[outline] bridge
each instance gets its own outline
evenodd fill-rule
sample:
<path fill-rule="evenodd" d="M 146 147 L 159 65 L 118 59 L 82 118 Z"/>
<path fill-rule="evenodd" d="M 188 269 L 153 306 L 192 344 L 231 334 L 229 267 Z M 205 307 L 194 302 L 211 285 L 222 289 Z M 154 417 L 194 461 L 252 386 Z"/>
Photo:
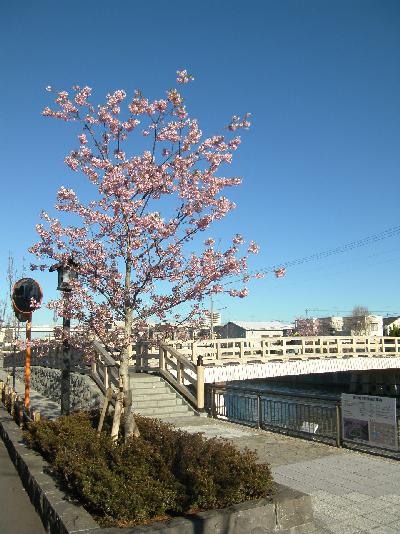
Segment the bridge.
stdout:
<path fill-rule="evenodd" d="M 275 337 L 260 339 L 230 339 L 208 340 L 181 345 L 179 350 L 194 362 L 200 355 L 205 366 L 204 377 L 205 383 L 296 375 L 350 371 L 389 369 L 400 368 L 400 339 L 395 337 L 343 336 L 321 336 L 319 337 Z"/>
<path fill-rule="evenodd" d="M 400 369 L 400 339 L 393 337 L 382 337 L 352 336 L 346 337 L 322 336 L 318 337 L 275 337 L 260 339 L 212 339 L 169 344 L 161 343 L 157 347 L 145 341 L 137 347 L 132 362 L 137 372 L 158 372 L 192 402 L 199 407 L 204 403 L 204 384 L 209 384 L 259 378 L 354 371 Z M 197 396 L 192 395 L 193 390 L 197 392 Z"/>
<path fill-rule="evenodd" d="M 197 409 L 203 409 L 205 402 L 205 384 L 211 384 L 250 379 L 312 374 L 400 369 L 400 339 L 395 337 L 339 336 L 341 337 L 323 336 L 319 337 L 275 337 L 259 339 L 211 339 L 198 341 L 178 342 L 142 341 L 135 346 L 131 364 L 131 373 L 158 373 L 168 382 Z M 118 373 L 119 361 L 96 340 L 93 344 L 93 353 L 91 375 L 104 393 L 109 386 L 118 389 Z M 62 348 L 48 343 L 40 347 L 32 347 L 32 365 L 62 368 Z M 5 366 L 23 366 L 25 355 L 21 352 L 14 356 L 5 356 Z M 72 368 L 84 365 L 80 354 L 72 350 L 71 357 Z"/>

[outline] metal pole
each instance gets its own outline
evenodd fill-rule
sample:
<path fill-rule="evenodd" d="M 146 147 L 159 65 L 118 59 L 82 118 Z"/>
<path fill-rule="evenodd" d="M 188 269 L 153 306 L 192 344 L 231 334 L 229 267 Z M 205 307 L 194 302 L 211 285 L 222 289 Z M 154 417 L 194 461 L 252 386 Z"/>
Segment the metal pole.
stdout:
<path fill-rule="evenodd" d="M 341 406 L 337 403 L 336 410 L 336 443 L 337 447 L 341 447 L 342 445 L 342 440 L 341 423 L 342 425 L 341 416 Z"/>
<path fill-rule="evenodd" d="M 70 371 L 71 367 L 70 354 L 70 345 L 69 341 L 70 329 L 70 318 L 68 317 L 69 309 L 69 297 L 68 293 L 64 293 L 63 327 L 63 356 L 61 374 L 61 415 L 70 415 Z"/>
<path fill-rule="evenodd" d="M 29 409 L 30 403 L 30 376 L 31 372 L 30 371 L 31 349 L 31 331 L 32 313 L 30 313 L 26 325 L 26 349 L 25 372 L 25 388 L 24 405 L 26 409 Z"/>
<path fill-rule="evenodd" d="M 262 411 L 261 400 L 261 396 L 259 395 L 257 395 L 257 428 L 262 428 Z"/>

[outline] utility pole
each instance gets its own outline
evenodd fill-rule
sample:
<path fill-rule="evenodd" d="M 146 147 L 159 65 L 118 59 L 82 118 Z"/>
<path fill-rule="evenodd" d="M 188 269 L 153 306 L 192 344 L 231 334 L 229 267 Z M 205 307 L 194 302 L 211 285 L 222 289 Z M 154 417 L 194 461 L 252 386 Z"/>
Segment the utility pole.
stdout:
<path fill-rule="evenodd" d="M 213 299 L 211 295 L 210 297 L 210 325 L 211 339 L 214 339 L 214 328 L 213 311 Z"/>

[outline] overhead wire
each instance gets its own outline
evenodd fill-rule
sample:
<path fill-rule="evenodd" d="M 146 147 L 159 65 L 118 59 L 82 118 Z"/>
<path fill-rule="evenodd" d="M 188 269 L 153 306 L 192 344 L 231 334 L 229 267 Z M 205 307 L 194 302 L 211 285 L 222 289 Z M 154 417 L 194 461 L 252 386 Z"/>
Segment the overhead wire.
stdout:
<path fill-rule="evenodd" d="M 302 264 L 315 261 L 362 247 L 400 234 L 400 226 L 394 226 L 376 234 L 368 236 L 364 238 L 350 242 L 340 246 L 297 259 L 287 261 L 279 264 L 257 270 L 259 272 L 265 274 L 272 272 L 276 272 L 278 269 L 291 267 Z"/>

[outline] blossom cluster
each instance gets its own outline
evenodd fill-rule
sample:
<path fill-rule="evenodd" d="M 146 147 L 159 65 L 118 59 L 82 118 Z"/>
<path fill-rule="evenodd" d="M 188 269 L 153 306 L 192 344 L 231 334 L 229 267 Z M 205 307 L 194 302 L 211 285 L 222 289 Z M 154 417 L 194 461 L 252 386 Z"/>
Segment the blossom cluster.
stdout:
<path fill-rule="evenodd" d="M 65 157 L 65 164 L 75 172 L 82 172 L 94 189 L 91 202 L 84 202 L 73 189 L 62 186 L 57 193 L 56 211 L 71 216 L 69 225 L 46 213 L 42 213 L 43 223 L 36 226 L 40 240 L 30 248 L 37 258 L 66 263 L 72 255 L 78 267 L 78 279 L 74 281 L 67 308 L 58 300 L 50 304 L 60 316 L 67 315 L 84 324 L 111 347 L 132 342 L 131 336 L 150 320 L 166 320 L 175 317 L 183 302 L 191 305 L 183 320 L 197 322 L 202 301 L 206 296 L 225 292 L 233 297 L 244 298 L 248 293 L 247 282 L 260 276 L 248 274 L 247 262 L 248 254 L 258 254 L 259 246 L 251 240 L 246 247 L 245 239 L 237 233 L 225 250 L 219 250 L 214 237 L 205 237 L 203 250 L 198 251 L 193 242 L 197 234 L 208 231 L 213 223 L 224 218 L 235 206 L 225 191 L 242 183 L 240 178 L 224 176 L 223 170 L 230 164 L 241 141 L 241 137 L 231 132 L 250 127 L 249 114 L 242 117 L 234 116 L 221 135 L 204 136 L 197 120 L 189 117 L 182 94 L 175 88 L 167 91 L 166 96 L 152 101 L 136 89 L 131 100 L 125 91 L 120 89 L 108 94 L 102 105 L 91 104 L 92 88 L 74 86 L 71 93 L 47 88 L 55 97 L 56 110 L 46 107 L 43 115 L 81 124 L 82 130 L 78 137 L 79 145 Z M 130 154 L 134 135 L 142 137 L 140 144 L 149 143 L 141 153 Z M 126 340 L 126 330 L 114 326 L 125 321 L 128 313 L 132 315 L 133 329 Z M 194 79 L 185 69 L 177 72 L 177 84 L 186 84 Z M 237 280 L 236 287 L 231 288 L 232 280 Z M 47 268 L 41 262 L 36 268 Z"/>

